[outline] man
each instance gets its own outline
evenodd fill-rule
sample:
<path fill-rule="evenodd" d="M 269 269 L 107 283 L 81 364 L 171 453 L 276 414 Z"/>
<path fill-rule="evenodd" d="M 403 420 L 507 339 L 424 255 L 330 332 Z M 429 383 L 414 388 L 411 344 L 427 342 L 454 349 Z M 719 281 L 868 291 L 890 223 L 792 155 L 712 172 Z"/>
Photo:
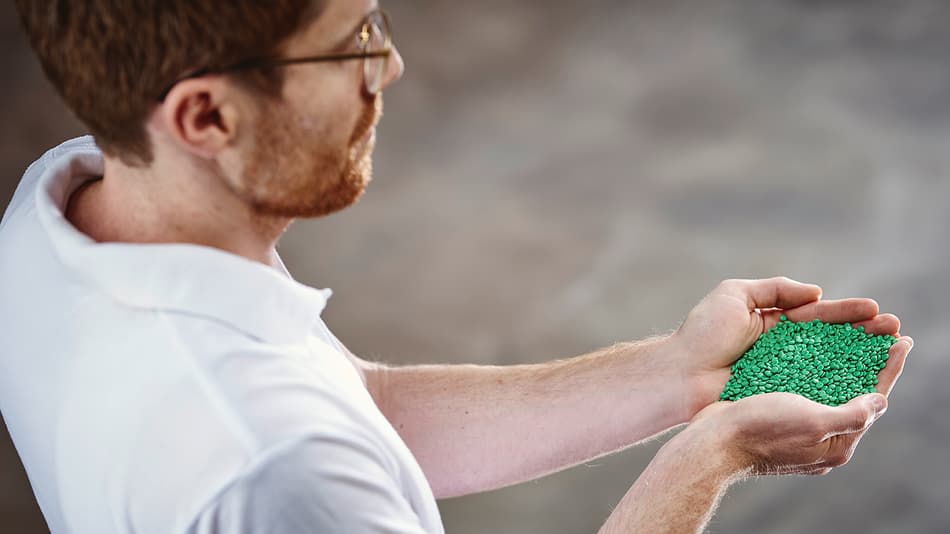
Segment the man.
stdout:
<path fill-rule="evenodd" d="M 822 474 L 847 462 L 864 432 L 881 414 L 913 342 L 905 336 L 893 346 L 877 392 L 834 408 L 781 392 L 717 403 L 732 364 L 782 312 L 794 321 L 854 322 L 875 333 L 897 334 L 900 322 L 868 299 L 821 300 L 821 288 L 783 278 L 724 281 L 695 307 L 674 334 L 610 347 L 571 359 L 521 366 L 383 366 L 353 356 L 318 318 L 330 294 L 293 281 L 274 246 L 294 218 L 328 215 L 356 202 L 370 179 L 374 129 L 382 108 L 381 91 L 402 75 L 402 60 L 391 42 L 388 19 L 373 0 L 348 0 L 203 3 L 182 0 L 127 3 L 99 0 L 18 3 L 20 17 L 50 80 L 93 135 L 56 146 L 27 170 L 0 224 L 0 317 L 2 324 L 0 407 L 51 531 L 76 533 L 443 532 L 435 499 L 484 491 L 532 479 L 620 449 L 686 422 L 689 426 L 665 444 L 604 524 L 602 532 L 694 532 L 703 528 L 725 488 L 745 476 L 782 473 Z"/>

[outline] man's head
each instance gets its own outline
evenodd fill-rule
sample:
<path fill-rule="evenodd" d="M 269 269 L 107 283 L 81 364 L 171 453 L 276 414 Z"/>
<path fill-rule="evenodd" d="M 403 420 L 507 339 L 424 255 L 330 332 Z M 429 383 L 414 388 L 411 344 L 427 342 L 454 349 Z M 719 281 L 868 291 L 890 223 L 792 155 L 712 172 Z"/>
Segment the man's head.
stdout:
<path fill-rule="evenodd" d="M 182 0 L 152 0 L 133 2 L 110 0 L 62 0 L 55 2 L 16 0 L 22 20 L 47 75 L 73 112 L 89 127 L 107 158 L 131 167 L 154 168 L 170 161 L 217 177 L 258 214 L 292 217 L 320 216 L 340 209 L 356 201 L 369 179 L 372 132 L 382 108 L 381 98 L 366 90 L 363 59 L 233 70 L 229 67 L 251 58 L 287 58 L 358 52 L 359 35 L 376 3 L 371 0 L 286 0 L 207 3 Z M 398 78 L 402 69 L 401 57 L 393 50 L 381 82 L 382 87 Z M 191 77 L 187 75 L 203 68 L 208 74 Z"/>

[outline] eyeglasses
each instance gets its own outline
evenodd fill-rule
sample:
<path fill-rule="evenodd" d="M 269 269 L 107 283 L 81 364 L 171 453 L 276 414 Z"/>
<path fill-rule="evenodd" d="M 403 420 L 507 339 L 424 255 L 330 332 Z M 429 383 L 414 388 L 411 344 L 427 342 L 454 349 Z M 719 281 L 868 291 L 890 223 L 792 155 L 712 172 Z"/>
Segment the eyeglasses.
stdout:
<path fill-rule="evenodd" d="M 158 99 L 162 102 L 176 84 L 182 81 L 206 75 L 246 70 L 277 67 L 298 64 L 362 59 L 363 63 L 363 77 L 364 87 L 370 95 L 377 95 L 381 90 L 392 53 L 392 34 L 389 16 L 384 10 L 378 8 L 368 13 L 363 20 L 357 36 L 357 52 L 320 55 L 294 58 L 266 57 L 251 58 L 220 68 L 203 68 L 192 72 L 178 79 L 163 90 Z"/>

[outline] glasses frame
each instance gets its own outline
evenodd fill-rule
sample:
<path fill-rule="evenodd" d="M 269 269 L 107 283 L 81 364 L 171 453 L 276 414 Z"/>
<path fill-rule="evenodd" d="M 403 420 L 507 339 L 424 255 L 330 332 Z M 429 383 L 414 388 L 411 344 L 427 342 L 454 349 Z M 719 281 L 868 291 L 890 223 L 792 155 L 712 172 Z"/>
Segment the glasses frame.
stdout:
<path fill-rule="evenodd" d="M 374 16 L 379 15 L 382 22 L 382 27 L 384 43 L 382 50 L 345 53 L 326 54 L 291 58 L 266 56 L 250 58 L 217 68 L 201 68 L 179 78 L 165 88 L 158 97 L 158 101 L 163 101 L 174 86 L 183 81 L 200 77 L 211 74 L 220 74 L 248 70 L 279 67 L 299 64 L 356 60 L 363 59 L 363 86 L 370 95 L 377 95 L 382 87 L 370 87 L 366 72 L 366 58 L 384 58 L 382 69 L 383 75 L 388 70 L 390 58 L 393 52 L 391 23 L 388 13 L 380 7 L 368 12 L 362 21 L 358 35 L 360 42 L 358 46 L 364 47 L 368 45 L 370 38 L 370 21 Z"/>

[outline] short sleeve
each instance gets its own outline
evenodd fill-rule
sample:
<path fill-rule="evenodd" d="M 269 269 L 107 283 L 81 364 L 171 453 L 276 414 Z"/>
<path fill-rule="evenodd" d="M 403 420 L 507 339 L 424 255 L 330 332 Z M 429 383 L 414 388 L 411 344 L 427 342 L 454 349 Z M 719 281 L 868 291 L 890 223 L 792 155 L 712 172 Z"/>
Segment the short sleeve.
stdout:
<path fill-rule="evenodd" d="M 191 534 L 309 534 L 318 533 L 424 534 L 417 515 L 401 492 L 397 483 L 387 469 L 384 456 L 371 445 L 352 438 L 334 436 L 309 438 L 267 458 L 231 483 L 197 515 L 187 532 Z"/>

